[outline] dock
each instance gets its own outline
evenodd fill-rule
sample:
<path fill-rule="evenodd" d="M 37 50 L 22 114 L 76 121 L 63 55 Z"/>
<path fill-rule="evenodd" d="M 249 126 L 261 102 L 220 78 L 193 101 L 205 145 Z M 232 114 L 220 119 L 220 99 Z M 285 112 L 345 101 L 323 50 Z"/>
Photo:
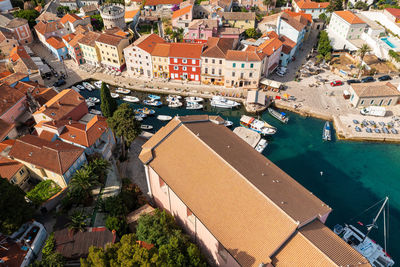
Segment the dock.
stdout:
<path fill-rule="evenodd" d="M 232 131 L 247 143 L 254 148 L 256 147 L 261 138 L 260 134 L 249 129 L 242 127 L 237 127 Z"/>

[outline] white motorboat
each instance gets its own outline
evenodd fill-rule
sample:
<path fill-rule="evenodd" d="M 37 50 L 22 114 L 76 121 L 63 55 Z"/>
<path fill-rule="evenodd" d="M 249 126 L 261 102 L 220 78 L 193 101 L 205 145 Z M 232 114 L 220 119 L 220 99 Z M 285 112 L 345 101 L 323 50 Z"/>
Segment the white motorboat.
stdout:
<path fill-rule="evenodd" d="M 257 152 L 262 153 L 267 146 L 268 144 L 267 140 L 266 140 L 262 138 L 261 139 L 256 146 L 255 149 Z"/>
<path fill-rule="evenodd" d="M 188 102 L 203 102 L 204 100 L 203 98 L 199 97 L 187 97 L 184 99 Z"/>
<path fill-rule="evenodd" d="M 325 141 L 331 141 L 331 130 L 329 121 L 326 121 L 326 122 L 323 129 L 322 135 L 322 139 Z"/>
<path fill-rule="evenodd" d="M 173 118 L 171 116 L 165 115 L 158 115 L 157 118 L 158 120 L 165 121 L 169 121 Z"/>
<path fill-rule="evenodd" d="M 143 121 L 143 118 L 141 116 L 137 115 L 135 115 L 135 119 L 138 121 Z"/>
<path fill-rule="evenodd" d="M 231 127 L 233 124 L 233 122 L 228 120 L 225 120 L 224 122 L 224 126 L 229 127 Z"/>
<path fill-rule="evenodd" d="M 151 99 L 149 100 L 145 100 L 142 102 L 146 105 L 153 106 L 161 106 L 162 104 L 162 102 L 160 101 L 155 100 Z"/>
<path fill-rule="evenodd" d="M 147 96 L 152 100 L 159 100 L 162 98 L 160 96 L 151 94 Z"/>
<path fill-rule="evenodd" d="M 77 92 L 79 93 L 80 91 L 81 90 L 74 86 L 71 86 L 71 90 L 72 89 Z"/>
<path fill-rule="evenodd" d="M 265 135 L 271 135 L 276 133 L 277 129 L 266 122 L 261 120 L 256 119 L 252 117 L 244 115 L 243 114 L 240 120 L 240 125 L 256 132 Z"/>
<path fill-rule="evenodd" d="M 168 95 L 166 99 L 167 101 L 175 99 L 179 99 L 178 100 L 182 98 L 180 95 Z"/>
<path fill-rule="evenodd" d="M 95 87 L 91 84 L 87 82 L 82 82 L 82 84 L 85 88 L 86 89 L 89 91 L 91 91 L 95 89 Z"/>
<path fill-rule="evenodd" d="M 168 107 L 173 108 L 178 108 L 182 106 L 183 105 L 182 102 L 178 101 L 172 101 L 174 102 L 169 102 Z"/>
<path fill-rule="evenodd" d="M 102 83 L 102 81 L 96 81 L 95 83 L 94 81 L 94 86 L 99 89 L 101 89 Z"/>
<path fill-rule="evenodd" d="M 334 232 L 357 251 L 367 259 L 372 266 L 377 267 L 390 267 L 394 265 L 394 261 L 387 252 L 386 235 L 387 229 L 389 229 L 389 224 L 388 226 L 389 219 L 386 217 L 389 216 L 389 205 L 386 205 L 389 197 L 385 197 L 383 203 L 374 219 L 371 224 L 366 225 L 367 233 L 365 234 L 359 229 L 352 225 L 347 225 L 343 226 L 338 224 L 334 226 Z M 383 220 L 384 236 L 384 249 L 380 245 L 370 238 L 368 236 L 372 229 L 378 228 L 376 224 L 378 218 L 382 211 L 384 212 Z M 364 223 L 358 222 L 359 225 L 364 226 Z M 366 210 L 368 210 L 373 207 L 371 207 Z"/>
<path fill-rule="evenodd" d="M 145 130 L 149 130 L 153 129 L 153 126 L 151 125 L 146 125 L 142 124 L 141 127 L 141 129 Z"/>
<path fill-rule="evenodd" d="M 139 98 L 132 96 L 127 96 L 123 97 L 123 100 L 129 102 L 136 103 L 140 101 Z"/>
<path fill-rule="evenodd" d="M 129 94 L 130 92 L 130 90 L 128 89 L 123 88 L 119 87 L 116 89 L 116 93 L 125 94 Z"/>
<path fill-rule="evenodd" d="M 85 90 L 85 87 L 81 85 L 77 84 L 79 85 L 76 85 L 76 89 L 77 88 L 80 90 Z"/>
<path fill-rule="evenodd" d="M 90 108 L 89 113 L 96 115 L 102 115 L 102 112 L 98 110 L 94 109 L 91 109 Z"/>
<path fill-rule="evenodd" d="M 85 100 L 85 101 L 88 107 L 92 107 L 95 106 L 95 103 L 91 101 L 88 99 Z"/>
<path fill-rule="evenodd" d="M 240 106 L 240 103 L 237 102 L 232 100 L 229 100 L 220 96 L 214 96 L 211 101 L 211 106 L 215 107 L 224 108 L 232 108 Z"/>
<path fill-rule="evenodd" d="M 88 100 L 95 103 L 100 103 L 100 99 L 99 99 L 95 97 L 89 97 Z"/>
<path fill-rule="evenodd" d="M 115 93 L 110 93 L 112 98 L 119 98 L 119 94 Z"/>
<path fill-rule="evenodd" d="M 187 102 L 186 105 L 186 109 L 191 110 L 196 110 L 203 109 L 203 105 L 196 102 Z"/>
<path fill-rule="evenodd" d="M 280 121 L 284 123 L 288 123 L 289 117 L 286 116 L 286 113 L 277 111 L 272 108 L 268 108 L 268 112 L 274 117 Z"/>

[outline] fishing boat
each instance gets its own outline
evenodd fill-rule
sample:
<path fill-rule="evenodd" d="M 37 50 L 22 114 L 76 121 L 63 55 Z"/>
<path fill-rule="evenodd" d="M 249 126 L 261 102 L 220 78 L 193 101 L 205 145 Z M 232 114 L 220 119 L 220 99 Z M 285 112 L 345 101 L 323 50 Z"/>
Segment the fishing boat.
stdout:
<path fill-rule="evenodd" d="M 128 89 L 126 89 L 119 87 L 116 89 L 116 93 L 125 94 L 129 94 L 130 92 L 130 90 Z"/>
<path fill-rule="evenodd" d="M 90 108 L 89 113 L 96 115 L 102 115 L 102 112 L 98 110 L 94 109 L 91 109 Z"/>
<path fill-rule="evenodd" d="M 322 139 L 325 141 L 331 141 L 331 129 L 329 121 L 326 121 L 324 127 L 323 126 Z"/>
<path fill-rule="evenodd" d="M 100 99 L 99 99 L 95 97 L 89 97 L 88 100 L 95 103 L 100 103 Z"/>
<path fill-rule="evenodd" d="M 394 265 L 393 259 L 389 256 L 387 252 L 386 235 L 386 229 L 389 229 L 387 217 L 389 213 L 389 205 L 386 205 L 388 201 L 388 197 L 384 198 L 383 203 L 374 219 L 373 219 L 372 223 L 365 226 L 367 231 L 365 234 L 355 226 L 345 224 L 344 228 L 343 226 L 338 224 L 334 226 L 334 232 L 368 260 L 371 265 L 375 267 L 389 267 Z M 383 218 L 384 220 L 383 224 L 384 226 L 384 248 L 383 248 L 368 236 L 373 228 L 378 228 L 376 223 L 383 210 L 384 214 Z M 364 226 L 363 222 L 358 222 L 359 226 Z M 366 211 L 371 208 L 373 207 L 369 207 Z M 378 201 L 374 206 L 379 203 Z"/>
<path fill-rule="evenodd" d="M 79 93 L 80 91 L 81 90 L 74 86 L 71 86 L 71 90 L 72 89 L 77 92 Z"/>
<path fill-rule="evenodd" d="M 129 102 L 136 103 L 140 101 L 139 98 L 132 96 L 126 96 L 122 98 L 123 100 Z"/>
<path fill-rule="evenodd" d="M 188 102 L 203 102 L 204 100 L 203 98 L 199 97 L 187 97 L 184 99 Z"/>
<path fill-rule="evenodd" d="M 169 102 L 168 107 L 173 108 L 178 108 L 182 106 L 183 105 L 182 102 L 178 101 L 172 101 L 174 102 Z"/>
<path fill-rule="evenodd" d="M 99 89 L 101 89 L 102 83 L 102 81 L 96 81 L 95 83 L 94 81 L 94 86 Z"/>
<path fill-rule="evenodd" d="M 143 118 L 139 115 L 135 115 L 135 119 L 138 121 L 143 121 Z"/>
<path fill-rule="evenodd" d="M 196 110 L 203 109 L 203 105 L 196 102 L 187 102 L 186 105 L 186 109 L 191 110 Z"/>
<path fill-rule="evenodd" d="M 141 129 L 145 130 L 149 130 L 153 129 L 153 126 L 151 125 L 146 125 L 142 124 L 141 127 Z"/>
<path fill-rule="evenodd" d="M 119 94 L 115 93 L 110 93 L 112 98 L 119 98 Z"/>
<path fill-rule="evenodd" d="M 268 143 L 265 139 L 261 138 L 257 145 L 256 144 L 255 150 L 260 153 L 262 153 L 266 147 L 267 147 Z"/>
<path fill-rule="evenodd" d="M 91 84 L 87 82 L 82 82 L 82 84 L 85 88 L 86 89 L 89 91 L 91 91 L 95 89 L 95 87 Z"/>
<path fill-rule="evenodd" d="M 240 120 L 240 125 L 251 130 L 264 135 L 271 135 L 276 133 L 277 129 L 266 122 L 261 120 L 256 119 L 252 117 L 243 114 Z"/>
<path fill-rule="evenodd" d="M 155 114 L 155 110 L 144 107 L 144 108 L 134 110 L 136 111 L 134 112 L 141 113 L 148 115 L 153 115 Z"/>
<path fill-rule="evenodd" d="M 233 124 L 233 122 L 228 120 L 225 120 L 224 122 L 224 126 L 229 127 L 231 127 Z"/>
<path fill-rule="evenodd" d="M 152 99 L 150 100 L 145 100 L 142 102 L 146 105 L 153 106 L 157 106 L 157 107 L 162 105 L 162 102 L 161 101 L 157 101 Z"/>
<path fill-rule="evenodd" d="M 211 106 L 215 107 L 224 108 L 232 108 L 240 106 L 240 103 L 237 102 L 232 100 L 229 100 L 220 96 L 214 96 L 211 101 Z"/>
<path fill-rule="evenodd" d="M 159 100 L 162 98 L 160 96 L 151 94 L 147 96 L 149 97 L 149 98 L 153 100 Z"/>
<path fill-rule="evenodd" d="M 76 88 L 78 88 L 80 90 L 85 90 L 85 86 L 84 88 L 83 86 L 78 84 L 77 86 L 76 84 Z"/>
<path fill-rule="evenodd" d="M 173 118 L 171 116 L 165 115 L 158 115 L 157 118 L 158 120 L 165 121 L 169 121 Z"/>
<path fill-rule="evenodd" d="M 287 123 L 289 119 L 284 112 L 280 112 L 275 110 L 272 108 L 268 108 L 268 112 L 275 118 L 284 123 Z"/>
<path fill-rule="evenodd" d="M 85 100 L 85 101 L 88 107 L 92 107 L 95 106 L 95 103 L 91 101 L 88 99 Z"/>

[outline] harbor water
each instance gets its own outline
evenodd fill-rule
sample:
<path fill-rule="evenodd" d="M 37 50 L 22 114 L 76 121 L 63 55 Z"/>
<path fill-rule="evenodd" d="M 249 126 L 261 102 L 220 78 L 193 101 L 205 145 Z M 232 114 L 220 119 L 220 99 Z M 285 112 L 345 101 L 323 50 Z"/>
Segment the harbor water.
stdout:
<path fill-rule="evenodd" d="M 336 224 L 350 223 L 357 226 L 365 232 L 365 228 L 356 223 L 361 222 L 365 225 L 369 224 L 378 211 L 379 207 L 372 209 L 365 213 L 362 212 L 386 196 L 390 198 L 389 230 L 387 251 L 399 265 L 400 261 L 400 145 L 379 143 L 342 141 L 334 139 L 330 142 L 322 142 L 322 131 L 325 121 L 302 117 L 296 114 L 288 113 L 290 119 L 288 124 L 282 124 L 265 111 L 260 118 L 277 127 L 278 131 L 274 136 L 268 137 L 269 144 L 263 154 L 333 209 L 326 223 L 331 229 Z M 245 114 L 244 108 L 231 110 L 211 108 L 207 99 L 204 110 L 171 109 L 164 105 L 158 108 L 148 107 L 156 111 L 156 115 L 145 119 L 142 123 L 154 126 L 153 133 L 167 123 L 156 119 L 157 115 L 166 115 L 217 114 L 227 120 L 231 120 L 234 124 L 232 128 L 239 126 L 240 115 Z M 378 229 L 373 230 L 369 236 L 383 246 L 383 215 L 378 221 Z M 85 90 L 80 93 L 86 97 L 95 96 L 100 98 L 99 90 L 89 92 Z M 147 93 L 133 91 L 131 95 L 137 96 L 142 100 L 146 99 Z M 141 104 L 130 104 L 136 109 L 144 106 Z M 97 110 L 101 105 L 96 105 Z M 119 104 L 124 101 L 118 100 Z"/>

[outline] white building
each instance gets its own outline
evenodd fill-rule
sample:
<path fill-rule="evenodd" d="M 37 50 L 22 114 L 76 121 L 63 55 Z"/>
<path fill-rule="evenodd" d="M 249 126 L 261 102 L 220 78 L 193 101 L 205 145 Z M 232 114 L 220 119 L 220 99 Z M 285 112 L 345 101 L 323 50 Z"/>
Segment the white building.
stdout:
<path fill-rule="evenodd" d="M 298 48 L 302 46 L 304 38 L 306 31 L 306 25 L 305 25 L 288 14 L 284 12 L 283 12 L 281 16 L 278 19 L 277 24 L 276 31 L 279 36 L 284 35 L 291 40 L 296 43 L 295 50 L 296 52 Z"/>
<path fill-rule="evenodd" d="M 392 83 L 388 82 L 375 82 L 373 83 L 369 83 L 351 84 L 350 89 L 350 93 L 351 95 L 350 100 L 351 104 L 355 107 L 378 106 L 391 106 L 395 105 L 399 102 L 400 96 L 400 91 Z"/>
<path fill-rule="evenodd" d="M 292 4 L 295 12 L 303 12 L 307 14 L 311 14 L 313 19 L 318 19 L 320 14 L 325 13 L 328 6 L 329 6 L 329 2 L 315 2 L 308 0 L 302 0 L 298 1 L 293 1 Z"/>

